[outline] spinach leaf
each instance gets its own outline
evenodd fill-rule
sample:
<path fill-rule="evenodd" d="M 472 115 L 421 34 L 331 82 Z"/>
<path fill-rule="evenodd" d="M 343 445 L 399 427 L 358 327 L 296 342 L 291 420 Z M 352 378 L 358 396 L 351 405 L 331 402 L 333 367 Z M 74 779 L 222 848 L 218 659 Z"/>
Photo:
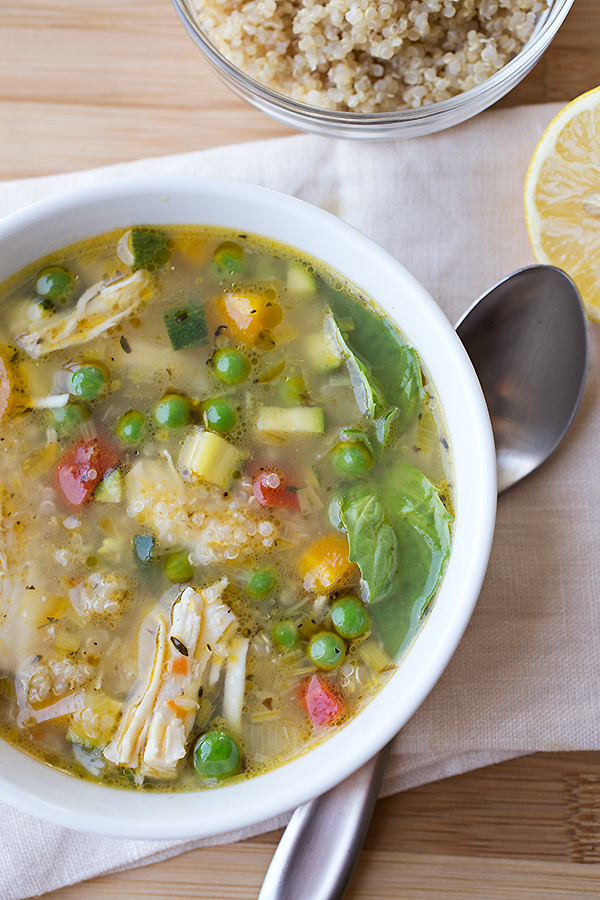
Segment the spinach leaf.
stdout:
<path fill-rule="evenodd" d="M 452 515 L 443 504 L 437 488 L 418 470 L 406 462 L 400 462 L 388 472 L 378 493 L 374 486 L 362 485 L 343 493 L 339 499 L 341 520 L 348 533 L 351 560 L 357 563 L 369 592 L 369 609 L 387 653 L 393 657 L 412 639 L 421 617 L 437 586 L 450 553 L 451 537 L 450 526 Z"/>
<path fill-rule="evenodd" d="M 368 436 L 362 429 L 350 427 L 340 430 L 340 437 L 341 441 L 354 442 L 358 442 L 362 443 L 372 452 L 373 449 Z"/>
<path fill-rule="evenodd" d="M 382 488 L 387 516 L 396 534 L 398 550 L 398 566 L 387 597 L 372 607 L 371 615 L 378 628 L 387 653 L 393 656 L 412 639 L 422 615 L 439 583 L 446 562 L 450 554 L 451 540 L 450 525 L 453 517 L 443 504 L 438 490 L 423 473 L 406 462 L 399 462 L 384 478 Z"/>
<path fill-rule="evenodd" d="M 386 596 L 390 589 L 392 579 L 397 569 L 397 543 L 395 533 L 386 518 L 383 506 L 377 495 L 368 487 L 361 486 L 350 491 L 340 499 L 340 519 L 348 534 L 349 546 L 349 559 L 359 566 L 363 582 L 367 588 L 369 601 L 373 604 Z"/>
<path fill-rule="evenodd" d="M 389 433 L 390 424 L 400 413 L 397 407 L 386 408 L 384 396 L 379 387 L 372 377 L 366 364 L 350 349 L 333 317 L 327 317 L 324 328 L 327 341 L 334 343 L 340 356 L 346 363 L 357 405 L 362 414 L 371 417 L 375 426 L 375 435 L 381 446 L 384 446 Z"/>
<path fill-rule="evenodd" d="M 392 660 L 403 649 L 407 647 L 417 630 L 421 616 L 431 595 L 424 588 L 431 572 L 439 572 L 438 566 L 440 561 L 434 558 L 415 530 L 407 524 L 399 527 L 398 542 L 398 552 L 401 561 L 392 582 L 388 596 L 379 603 L 369 607 L 371 617 L 386 651 Z M 410 559 L 410 566 L 403 566 L 402 559 Z"/>
<path fill-rule="evenodd" d="M 370 377 L 369 369 L 362 360 L 357 357 L 349 347 L 338 324 L 332 316 L 327 316 L 324 325 L 324 331 L 327 341 L 334 346 L 341 359 L 346 362 L 352 386 L 360 412 L 364 415 L 369 415 L 374 418 L 380 413 L 385 402 L 381 391 L 375 382 Z"/>
<path fill-rule="evenodd" d="M 407 431 L 414 424 L 421 405 L 423 381 L 420 366 L 415 350 L 404 342 L 395 329 L 383 316 L 373 315 L 373 310 L 364 307 L 348 293 L 337 291 L 323 281 L 320 289 L 325 296 L 338 326 L 345 320 L 351 319 L 355 329 L 343 335 L 349 350 L 366 364 L 373 380 L 379 385 L 385 399 L 385 406 L 399 408 L 396 426 L 400 432 Z"/>
<path fill-rule="evenodd" d="M 375 432 L 380 445 L 383 447 L 387 440 L 392 422 L 397 419 L 400 411 L 399 411 L 398 407 L 391 407 L 375 420 Z"/>
<path fill-rule="evenodd" d="M 346 362 L 351 381 L 360 411 L 364 414 L 369 415 L 374 419 L 383 410 L 385 401 L 381 392 L 377 385 L 370 376 L 369 370 L 363 362 L 349 350 Z"/>

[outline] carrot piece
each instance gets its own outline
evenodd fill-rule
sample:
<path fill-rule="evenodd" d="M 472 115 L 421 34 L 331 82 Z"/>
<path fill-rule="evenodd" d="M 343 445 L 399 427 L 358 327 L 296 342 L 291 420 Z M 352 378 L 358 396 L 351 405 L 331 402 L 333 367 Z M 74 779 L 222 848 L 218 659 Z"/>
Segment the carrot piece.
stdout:
<path fill-rule="evenodd" d="M 188 660 L 183 656 L 181 655 L 170 660 L 168 668 L 170 673 L 174 675 L 187 675 L 188 669 Z"/>
<path fill-rule="evenodd" d="M 321 677 L 315 673 L 304 685 L 301 694 L 301 700 L 313 725 L 320 726 L 331 726 L 344 714 L 344 706 L 342 702 L 327 686 Z"/>
<path fill-rule="evenodd" d="M 302 555 L 299 562 L 300 571 L 306 591 L 325 592 L 330 590 L 342 577 L 348 573 L 352 565 L 348 558 L 349 554 L 348 540 L 345 535 L 337 533 L 331 533 L 318 538 Z"/>
<path fill-rule="evenodd" d="M 189 709 L 179 706 L 175 700 L 167 700 L 167 706 L 172 709 L 175 714 L 184 720 L 187 717 L 190 711 Z"/>

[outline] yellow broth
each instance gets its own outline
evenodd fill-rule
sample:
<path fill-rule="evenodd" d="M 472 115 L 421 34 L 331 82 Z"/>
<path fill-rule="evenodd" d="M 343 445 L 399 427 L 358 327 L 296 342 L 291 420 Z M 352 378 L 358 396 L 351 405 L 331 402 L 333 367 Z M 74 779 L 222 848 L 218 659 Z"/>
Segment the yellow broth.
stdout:
<path fill-rule="evenodd" d="M 451 548 L 451 455 L 442 411 L 416 353 L 376 308 L 340 276 L 289 248 L 261 238 L 208 227 L 167 227 L 118 230 L 64 249 L 18 273 L 0 287 L 2 308 L 0 376 L 0 709 L 2 736 L 23 750 L 74 775 L 133 789 L 197 789 L 257 774 L 284 762 L 335 732 L 379 690 L 412 641 L 436 593 Z M 194 749 L 206 734 L 222 733 L 239 751 L 239 762 L 223 761 L 214 747 L 203 764 Z"/>

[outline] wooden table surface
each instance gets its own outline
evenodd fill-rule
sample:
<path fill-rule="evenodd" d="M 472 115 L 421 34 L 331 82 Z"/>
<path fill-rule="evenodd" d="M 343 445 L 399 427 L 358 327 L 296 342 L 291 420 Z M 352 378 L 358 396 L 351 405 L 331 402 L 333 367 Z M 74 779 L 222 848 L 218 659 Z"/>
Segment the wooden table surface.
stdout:
<path fill-rule="evenodd" d="M 36 176 L 294 133 L 245 104 L 224 88 L 202 61 L 181 26 L 169 0 L 0 0 L 0 180 Z M 573 900 L 600 896 L 600 752 L 536 754 L 412 790 L 380 801 L 347 895 L 348 900 L 453 900 L 460 897 L 490 900 Z M 280 833 L 274 832 L 234 845 L 194 851 L 169 861 L 61 889 L 43 897 L 52 900 L 255 900 Z M 567 101 L 600 83 L 600 0 L 576 0 L 561 31 L 534 71 L 501 102 L 502 106 L 549 101 Z"/>

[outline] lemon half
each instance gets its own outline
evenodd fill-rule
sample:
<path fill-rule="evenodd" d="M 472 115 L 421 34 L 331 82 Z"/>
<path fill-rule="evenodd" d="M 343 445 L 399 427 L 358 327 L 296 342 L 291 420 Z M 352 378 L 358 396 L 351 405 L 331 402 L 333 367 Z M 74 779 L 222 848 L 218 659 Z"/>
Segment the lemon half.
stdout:
<path fill-rule="evenodd" d="M 560 111 L 547 128 L 537 146 L 527 172 L 524 197 L 527 228 L 536 262 L 551 264 L 567 272 L 578 287 L 589 317 L 600 323 L 600 87 L 581 95 Z"/>

